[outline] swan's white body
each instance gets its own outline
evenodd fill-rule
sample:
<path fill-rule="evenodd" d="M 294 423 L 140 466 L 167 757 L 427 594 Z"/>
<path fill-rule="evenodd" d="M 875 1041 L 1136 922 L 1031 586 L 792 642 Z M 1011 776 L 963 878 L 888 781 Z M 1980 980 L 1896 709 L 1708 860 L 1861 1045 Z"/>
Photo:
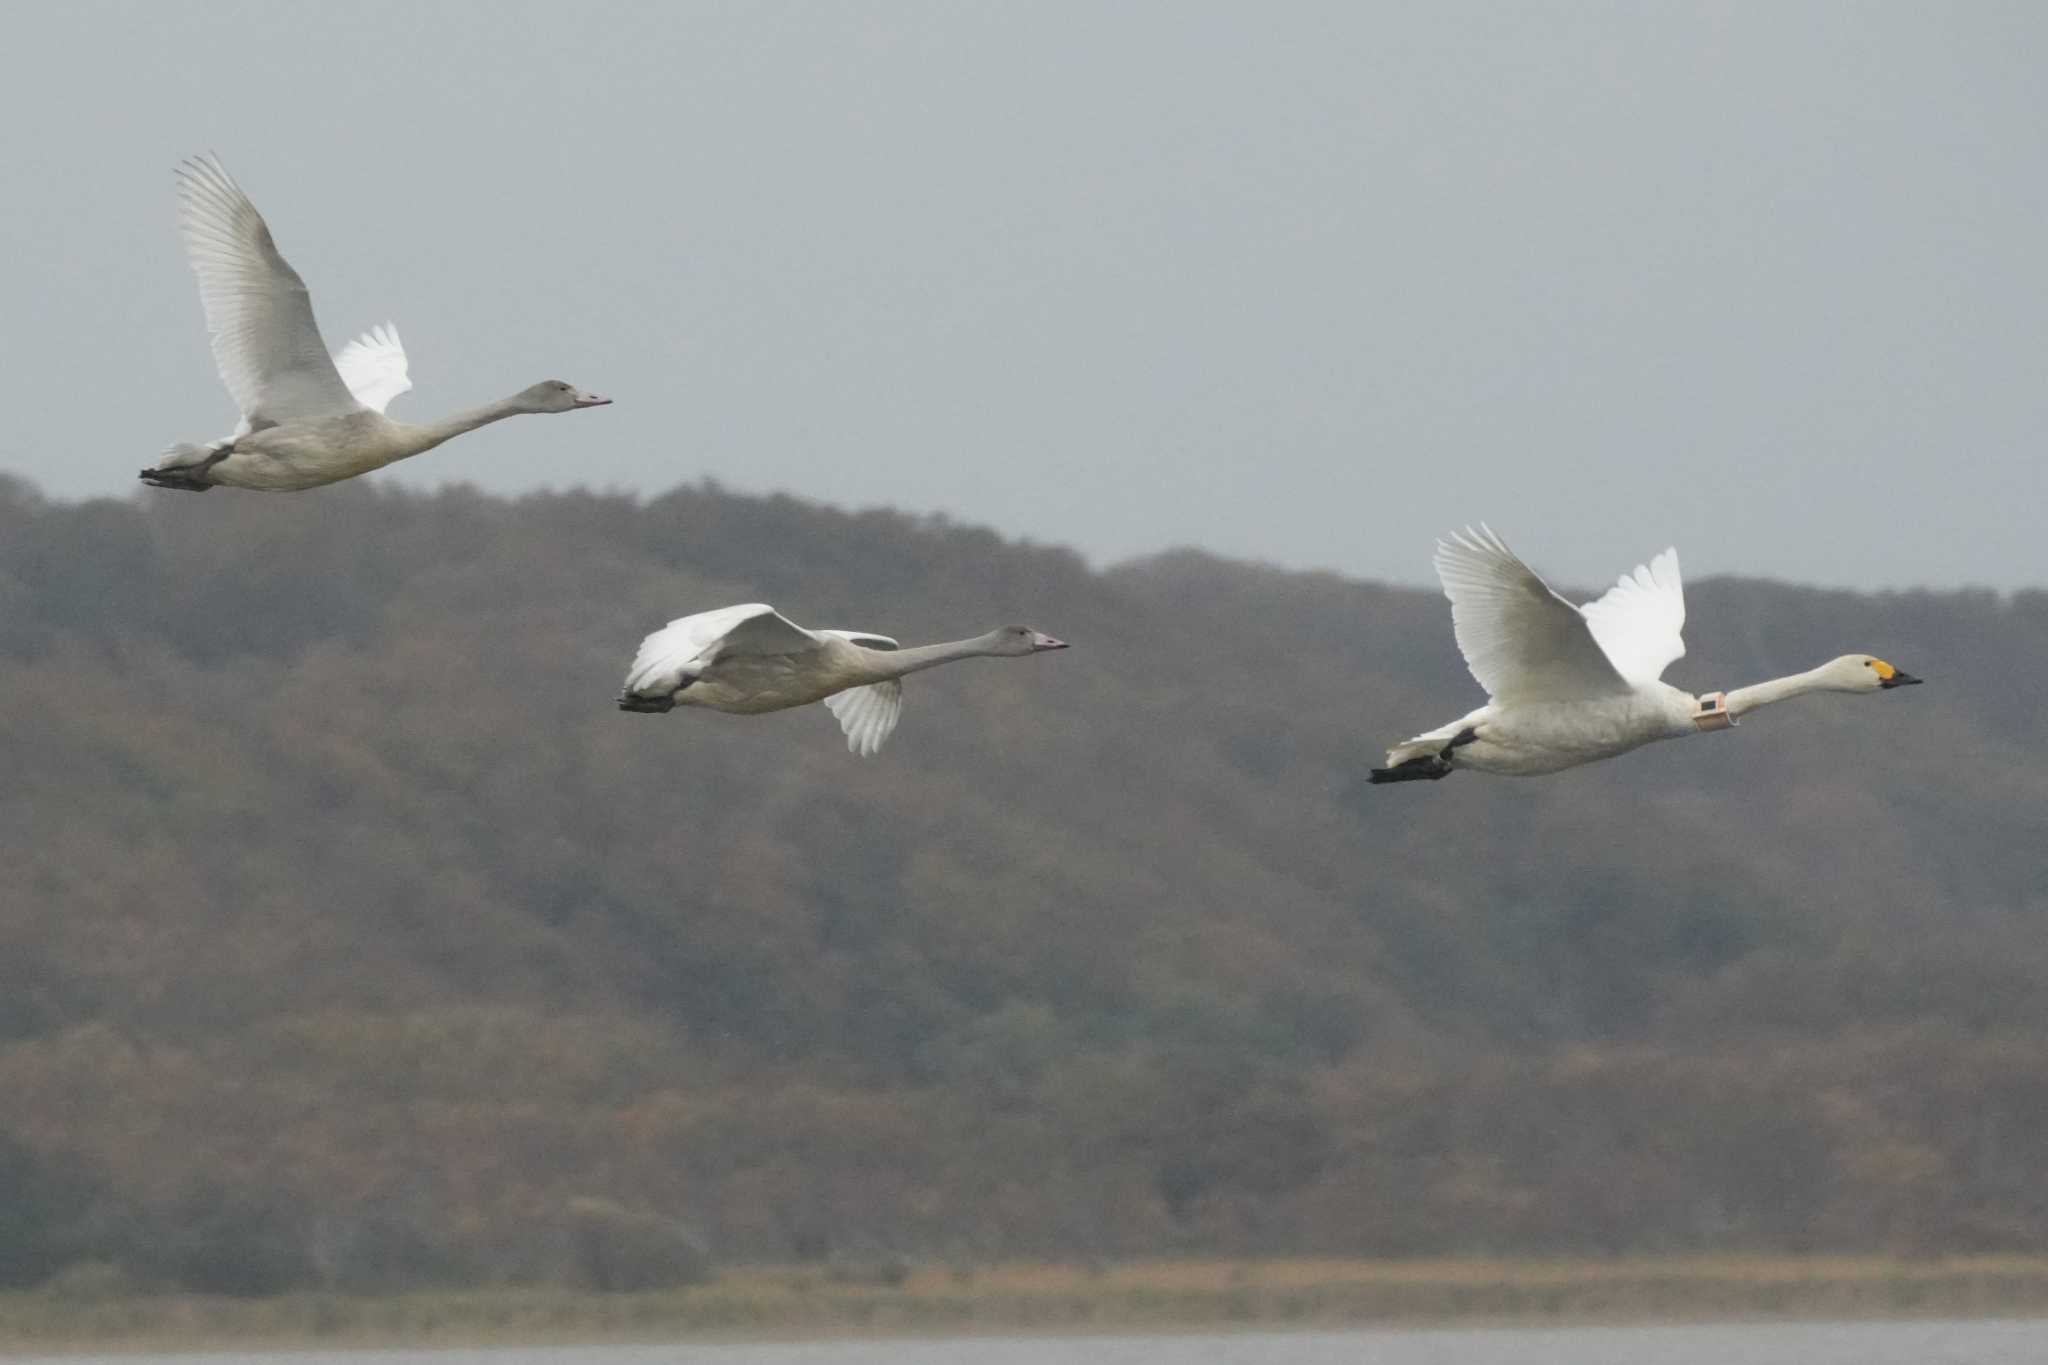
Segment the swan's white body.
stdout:
<path fill-rule="evenodd" d="M 1452 606 L 1455 637 L 1471 671 L 1490 696 L 1488 705 L 1388 750 L 1387 768 L 1374 770 L 1374 782 L 1440 777 L 1459 767 L 1517 776 L 1548 774 L 1620 754 L 1648 743 L 1731 726 L 1755 707 L 1816 691 L 1866 692 L 1920 681 L 1869 655 L 1845 655 L 1813 670 L 1723 694 L 1694 695 L 1660 681 L 1662 671 L 1682 654 L 1685 611 L 1677 552 L 1671 548 L 1626 575 L 1600 599 L 1579 608 L 1556 593 L 1484 525 L 1439 542 L 1434 563 Z"/>
<path fill-rule="evenodd" d="M 278 251 L 260 214 L 215 158 L 204 156 L 178 168 L 181 230 L 196 274 L 219 373 L 241 410 L 242 420 L 230 437 L 205 445 L 178 443 L 140 477 L 157 486 L 200 491 L 219 484 L 267 491 L 297 491 L 346 479 L 425 451 L 465 431 L 514 414 L 567 411 L 609 402 L 559 381 L 546 381 L 500 402 L 424 426 L 397 422 L 383 415 L 392 399 L 411 388 L 408 360 L 395 328 L 385 323 L 329 356 L 322 341 L 304 283 Z"/>
<path fill-rule="evenodd" d="M 851 751 L 864 756 L 876 753 L 896 726 L 901 711 L 902 676 L 960 658 L 1013 656 L 1066 648 L 1065 643 L 1024 626 L 1005 627 L 971 639 L 903 650 L 893 638 L 865 632 L 805 629 L 787 620 L 766 603 L 734 605 L 674 620 L 642 640 L 618 703 L 625 710 L 665 712 L 680 704 L 738 714 L 760 714 L 823 701 L 839 721 Z"/>

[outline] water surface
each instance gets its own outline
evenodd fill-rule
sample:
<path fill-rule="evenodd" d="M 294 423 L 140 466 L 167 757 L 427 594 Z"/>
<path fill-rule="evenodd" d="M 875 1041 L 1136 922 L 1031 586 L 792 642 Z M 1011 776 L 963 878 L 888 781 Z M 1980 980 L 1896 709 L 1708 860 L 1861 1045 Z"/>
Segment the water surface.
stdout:
<path fill-rule="evenodd" d="M 285 1356 L 291 1365 L 945 1365 L 957 1361 L 981 1365 L 1276 1365 L 2041 1365 L 2048 1360 L 2048 1321 L 1922 1321 L 1875 1323 L 1775 1323 L 1637 1327 L 1381 1330 L 1156 1336 L 1002 1337 L 738 1344 L 503 1348 L 452 1350 L 310 1351 Z M 203 1354 L 39 1357 L 31 1359 L 66 1365 L 255 1365 L 280 1358 L 274 1353 L 207 1353 Z"/>

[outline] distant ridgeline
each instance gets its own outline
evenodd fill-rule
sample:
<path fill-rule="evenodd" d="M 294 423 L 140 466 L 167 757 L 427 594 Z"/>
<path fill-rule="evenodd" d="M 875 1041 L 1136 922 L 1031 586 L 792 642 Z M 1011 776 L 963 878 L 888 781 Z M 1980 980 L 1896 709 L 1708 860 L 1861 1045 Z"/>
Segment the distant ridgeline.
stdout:
<path fill-rule="evenodd" d="M 1094 573 L 1074 555 L 942 521 L 688 488 L 648 502 L 578 493 L 510 499 L 345 487 L 302 498 L 53 503 L 5 483 L 0 514 L 0 1283 L 79 1275 L 234 1292 L 558 1279 L 609 1287 L 684 1280 L 737 1259 L 1747 1250 L 2048 1251 L 2048 706 L 2048 594 L 1914 593 L 1876 597 L 1727 579 L 1694 585 L 1690 652 L 1667 676 L 1697 690 L 1807 667 L 1851 644 L 1908 659 L 1933 682 L 1901 707 L 1814 705 L 1550 779 L 1369 789 L 1383 742 L 1480 695 L 1456 655 L 1438 595 L 1175 554 Z M 1006 619 L 1044 624 L 1076 646 L 1058 670 L 967 665 L 912 677 L 905 723 L 883 756 L 856 761 L 821 708 L 761 718 L 622 716 L 611 703 L 635 641 L 670 616 L 746 599 L 772 601 L 799 619 L 938 640 Z"/>

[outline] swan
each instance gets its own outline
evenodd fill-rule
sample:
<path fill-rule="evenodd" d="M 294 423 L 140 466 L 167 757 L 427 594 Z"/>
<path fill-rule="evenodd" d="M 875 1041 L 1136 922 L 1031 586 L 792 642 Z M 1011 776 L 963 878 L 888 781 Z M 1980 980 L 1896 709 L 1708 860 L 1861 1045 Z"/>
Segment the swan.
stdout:
<path fill-rule="evenodd" d="M 221 485 L 268 491 L 297 491 L 336 482 L 423 452 L 465 432 L 516 414 L 564 412 L 611 402 L 561 381 L 544 381 L 496 403 L 423 425 L 396 422 L 383 415 L 391 399 L 411 388 L 406 354 L 395 327 L 387 323 L 358 338 L 331 358 L 322 342 L 305 284 L 279 252 L 261 215 L 214 156 L 192 158 L 177 168 L 181 231 L 196 275 L 219 373 L 243 416 L 231 436 L 205 445 L 178 443 L 139 478 L 156 487 L 199 492 Z"/>
<path fill-rule="evenodd" d="M 1598 600 L 1579 607 L 1559 596 L 1484 524 L 1437 543 L 1434 564 L 1452 608 L 1455 638 L 1472 674 L 1491 697 L 1488 705 L 1388 750 L 1387 767 L 1371 770 L 1373 784 L 1442 778 L 1458 767 L 1509 775 L 1542 775 L 1614 756 L 1651 742 L 1731 727 L 1756 707 L 1819 691 L 1861 693 L 1918 684 L 1920 680 L 1869 654 L 1846 654 L 1809 671 L 1722 693 L 1690 694 L 1658 680 L 1665 667 L 1683 655 L 1684 601 L 1676 549 L 1668 548 L 1647 566 L 1638 566 Z"/>
<path fill-rule="evenodd" d="M 896 726 L 900 712 L 903 675 L 963 658 L 1019 656 L 1069 647 L 1064 642 L 1025 626 L 1006 626 L 969 639 L 905 649 L 890 637 L 866 632 L 800 628 L 763 602 L 729 606 L 677 619 L 643 639 L 617 702 L 621 710 L 663 714 L 682 704 L 738 714 L 765 713 L 823 701 L 842 727 L 850 751 L 865 757 L 877 752 Z"/>

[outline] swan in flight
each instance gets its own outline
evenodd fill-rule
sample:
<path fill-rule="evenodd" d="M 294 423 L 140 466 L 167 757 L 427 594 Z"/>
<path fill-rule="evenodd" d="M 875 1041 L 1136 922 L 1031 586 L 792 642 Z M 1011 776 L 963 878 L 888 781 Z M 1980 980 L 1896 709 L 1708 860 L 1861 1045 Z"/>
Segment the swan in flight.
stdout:
<path fill-rule="evenodd" d="M 850 751 L 865 756 L 876 753 L 896 726 L 900 711 L 903 675 L 963 658 L 1019 656 L 1067 648 L 1066 643 L 1025 626 L 1006 626 L 970 639 L 905 649 L 889 637 L 863 632 L 801 628 L 764 603 L 728 606 L 674 620 L 642 641 L 618 702 L 621 710 L 662 714 L 678 705 L 700 706 L 735 714 L 757 714 L 823 701 L 839 721 Z"/>
<path fill-rule="evenodd" d="M 216 159 L 205 155 L 177 168 L 181 231 L 199 286 L 217 367 L 243 418 L 231 436 L 205 445 L 178 443 L 139 477 L 156 487 L 200 491 L 219 485 L 270 491 L 296 491 L 333 483 L 418 454 L 487 423 L 518 414 L 564 412 L 610 402 L 560 381 L 543 381 L 505 400 L 424 425 L 396 422 L 383 415 L 391 399 L 411 388 L 406 355 L 395 329 L 386 323 L 330 357 L 321 338 L 304 282 L 280 254 L 261 215 Z"/>
<path fill-rule="evenodd" d="M 1439 779 L 1460 767 L 1507 775 L 1540 775 L 1611 757 L 1657 740 L 1731 727 L 1756 707 L 1817 691 L 1862 693 L 1915 684 L 1922 681 L 1869 654 L 1844 655 L 1806 672 L 1723 693 L 1690 694 L 1658 680 L 1665 667 L 1683 655 L 1684 600 L 1676 550 L 1671 548 L 1624 576 L 1603 597 L 1580 608 L 1557 594 L 1484 524 L 1438 542 L 1434 563 L 1452 607 L 1455 638 L 1471 672 L 1491 698 L 1488 705 L 1388 750 L 1387 767 L 1372 770 L 1371 783 Z"/>

